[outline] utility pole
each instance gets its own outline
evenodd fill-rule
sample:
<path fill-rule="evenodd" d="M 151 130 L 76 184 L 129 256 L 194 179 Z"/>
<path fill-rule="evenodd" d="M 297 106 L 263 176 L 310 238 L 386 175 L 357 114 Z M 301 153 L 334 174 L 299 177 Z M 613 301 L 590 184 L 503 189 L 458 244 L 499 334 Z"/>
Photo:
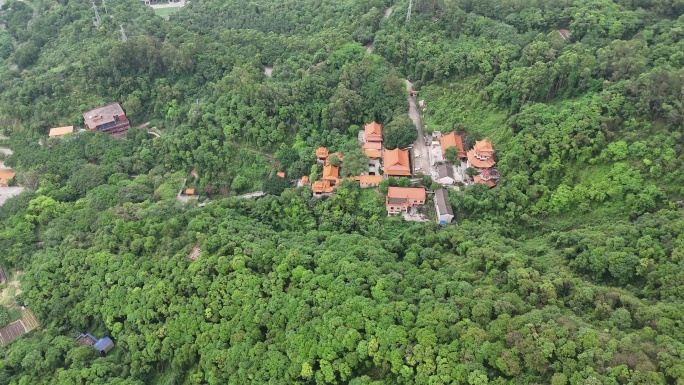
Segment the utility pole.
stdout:
<path fill-rule="evenodd" d="M 125 30 L 122 25 L 120 25 L 120 29 L 122 41 L 126 42 L 127 41 L 127 37 L 125 31 Z"/>
<path fill-rule="evenodd" d="M 409 0 L 409 4 L 406 19 L 406 23 L 410 22 L 411 15 L 413 4 L 413 0 Z"/>
<path fill-rule="evenodd" d="M 99 26 L 101 22 L 101 20 L 99 14 L 97 10 L 97 8 L 94 2 L 92 2 L 95 15 L 96 25 L 97 26 Z"/>

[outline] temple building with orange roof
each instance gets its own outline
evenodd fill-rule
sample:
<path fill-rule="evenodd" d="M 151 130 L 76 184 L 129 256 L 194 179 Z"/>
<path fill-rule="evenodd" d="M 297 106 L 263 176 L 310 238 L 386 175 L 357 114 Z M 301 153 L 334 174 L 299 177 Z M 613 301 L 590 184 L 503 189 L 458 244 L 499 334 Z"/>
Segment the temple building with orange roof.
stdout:
<path fill-rule="evenodd" d="M 411 176 L 411 170 L 408 150 L 401 150 L 397 148 L 393 150 L 384 150 L 383 162 L 384 172 L 384 176 L 395 176 L 399 177 L 406 176 Z"/>
<path fill-rule="evenodd" d="M 383 142 L 382 133 L 382 126 L 374 121 L 373 122 L 366 124 L 364 128 L 365 134 L 365 141 L 368 142 L 379 142 L 379 143 Z"/>
<path fill-rule="evenodd" d="M 280 171 L 276 173 L 277 176 L 282 179 L 285 179 L 286 175 L 287 174 L 283 171 Z"/>
<path fill-rule="evenodd" d="M 323 173 L 323 178 L 321 179 L 332 182 L 334 185 L 339 179 L 339 167 L 330 165 L 326 165 L 324 168 Z"/>
<path fill-rule="evenodd" d="M 476 141 L 476 142 L 472 149 L 467 153 L 467 158 L 469 163 L 474 167 L 480 169 L 485 168 L 489 168 L 493 167 L 496 163 L 494 156 L 495 152 L 493 148 L 491 143 L 487 140 Z"/>
<path fill-rule="evenodd" d="M 322 163 L 325 162 L 329 154 L 328 149 L 325 147 L 319 147 L 316 151 L 316 157 L 318 161 Z"/>
<path fill-rule="evenodd" d="M 408 211 L 410 207 L 420 206 L 424 204 L 426 199 L 426 192 L 424 188 L 389 187 L 386 199 L 386 209 L 389 214 L 397 214 Z"/>
<path fill-rule="evenodd" d="M 500 174 L 496 168 L 488 168 L 483 170 L 477 175 L 473 176 L 473 182 L 476 184 L 486 184 L 491 188 L 497 185 L 500 178 Z"/>
<path fill-rule="evenodd" d="M 318 197 L 326 195 L 330 195 L 336 190 L 337 186 L 331 184 L 331 182 L 327 180 L 318 180 L 313 182 L 312 187 L 312 191 L 314 195 Z"/>
<path fill-rule="evenodd" d="M 301 184 L 304 185 L 308 185 L 309 183 L 309 177 L 305 175 L 306 176 L 302 176 L 301 180 Z"/>
<path fill-rule="evenodd" d="M 461 135 L 459 135 L 454 132 L 449 132 L 451 133 L 441 135 L 439 139 L 443 157 L 449 147 L 456 147 L 457 149 L 458 158 L 466 158 L 467 155 L 464 149 L 463 139 Z"/>

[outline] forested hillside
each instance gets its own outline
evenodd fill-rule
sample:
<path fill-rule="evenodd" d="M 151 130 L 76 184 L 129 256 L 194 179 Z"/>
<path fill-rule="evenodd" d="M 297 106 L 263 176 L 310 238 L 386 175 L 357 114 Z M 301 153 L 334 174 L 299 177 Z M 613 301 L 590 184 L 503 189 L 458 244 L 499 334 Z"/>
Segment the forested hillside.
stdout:
<path fill-rule="evenodd" d="M 417 0 L 407 21 L 408 1 L 354 0 L 193 0 L 166 21 L 139 0 L 96 3 L 101 21 L 96 24 L 92 2 L 80 0 L 11 0 L 0 6 L 0 127 L 13 154 L 6 159 L 27 191 L 0 206 L 0 267 L 24 272 L 17 303 L 27 304 L 42 326 L 0 349 L 0 384 L 554 384 L 684 384 L 684 138 L 684 3 L 680 0 L 440 0 Z M 468 134 L 468 146 L 485 137 L 495 146 L 502 179 L 495 189 L 481 184 L 448 194 L 458 225 L 410 224 L 386 216 L 383 195 L 346 180 L 331 198 L 313 198 L 309 187 L 291 188 L 274 174 L 281 170 L 293 179 L 321 172 L 313 154 L 320 145 L 347 154 L 358 148 L 357 131 L 372 119 L 391 130 L 407 126 L 406 78 L 425 102 L 425 132 L 458 130 Z M 50 127 L 83 124 L 81 111 L 119 101 L 134 125 L 121 140 L 96 132 L 81 132 L 62 138 L 47 138 Z M 102 358 L 89 346 L 76 346 L 74 337 L 83 332 L 111 336 L 117 347 Z M 196 187 L 205 206 L 176 200 L 182 184 Z M 258 189 L 270 194 L 255 200 L 234 197 Z"/>

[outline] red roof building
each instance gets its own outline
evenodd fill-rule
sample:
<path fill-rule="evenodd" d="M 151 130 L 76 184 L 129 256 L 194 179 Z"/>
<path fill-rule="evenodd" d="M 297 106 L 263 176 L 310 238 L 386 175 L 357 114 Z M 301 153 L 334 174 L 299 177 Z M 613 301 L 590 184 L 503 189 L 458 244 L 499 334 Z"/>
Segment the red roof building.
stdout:
<path fill-rule="evenodd" d="M 413 188 L 393 187 L 389 187 L 386 199 L 386 209 L 389 214 L 396 214 L 407 211 L 409 207 L 419 206 L 424 204 L 426 199 L 426 193 L 424 188 Z"/>
<path fill-rule="evenodd" d="M 481 141 L 477 141 L 474 146 L 467 154 L 468 160 L 473 167 L 480 168 L 488 168 L 492 167 L 497 163 L 494 159 L 494 150 L 491 143 L 485 139 Z"/>
<path fill-rule="evenodd" d="M 409 150 L 401 150 L 397 148 L 393 150 L 385 150 L 383 159 L 384 169 L 384 175 L 389 176 L 396 176 L 400 177 L 405 176 L 411 176 L 411 171 L 409 157 Z"/>
<path fill-rule="evenodd" d="M 326 165 L 324 168 L 323 173 L 323 178 L 321 179 L 335 183 L 339 180 L 339 167 L 334 166 L 330 165 Z"/>
<path fill-rule="evenodd" d="M 309 183 L 309 177 L 307 176 L 302 176 L 301 181 L 302 185 L 308 185 Z"/>
<path fill-rule="evenodd" d="M 364 128 L 365 134 L 365 142 L 383 142 L 382 135 L 382 126 L 374 121 L 372 123 L 366 124 Z"/>
<path fill-rule="evenodd" d="M 316 156 L 319 161 L 325 161 L 328 156 L 329 153 L 326 147 L 319 147 L 316 151 Z"/>
<path fill-rule="evenodd" d="M 312 187 L 312 191 L 314 195 L 319 196 L 325 194 L 330 194 L 335 191 L 337 187 L 327 180 L 318 180 L 313 182 Z"/>
<path fill-rule="evenodd" d="M 113 103 L 108 105 L 90 110 L 82 113 L 86 128 L 95 131 L 100 131 L 112 134 L 123 133 L 130 127 L 130 123 L 121 107 L 118 103 Z"/>
<path fill-rule="evenodd" d="M 455 132 L 451 132 L 447 134 L 440 137 L 440 143 L 442 151 L 442 155 L 444 155 L 447 149 L 451 147 L 457 147 L 458 158 L 466 158 L 467 155 L 464 149 L 463 140 L 462 136 L 455 133 Z"/>
<path fill-rule="evenodd" d="M 276 175 L 280 178 L 283 179 L 286 177 L 286 173 L 282 171 L 279 172 L 278 171 Z"/>

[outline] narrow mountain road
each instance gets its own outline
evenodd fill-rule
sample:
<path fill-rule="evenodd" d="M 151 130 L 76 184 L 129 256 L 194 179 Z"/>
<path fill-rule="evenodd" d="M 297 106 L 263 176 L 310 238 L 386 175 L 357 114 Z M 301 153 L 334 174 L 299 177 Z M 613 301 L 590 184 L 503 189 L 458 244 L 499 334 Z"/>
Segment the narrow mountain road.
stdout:
<path fill-rule="evenodd" d="M 414 173 L 420 172 L 428 174 L 430 173 L 429 155 L 429 149 L 425 143 L 425 139 L 422 128 L 422 120 L 414 97 L 409 94 L 407 97 L 409 104 L 409 110 L 408 114 L 417 129 L 418 137 L 413 146 L 413 157 Z M 406 88 L 408 92 L 412 89 L 412 84 L 407 78 L 406 83 Z"/>

